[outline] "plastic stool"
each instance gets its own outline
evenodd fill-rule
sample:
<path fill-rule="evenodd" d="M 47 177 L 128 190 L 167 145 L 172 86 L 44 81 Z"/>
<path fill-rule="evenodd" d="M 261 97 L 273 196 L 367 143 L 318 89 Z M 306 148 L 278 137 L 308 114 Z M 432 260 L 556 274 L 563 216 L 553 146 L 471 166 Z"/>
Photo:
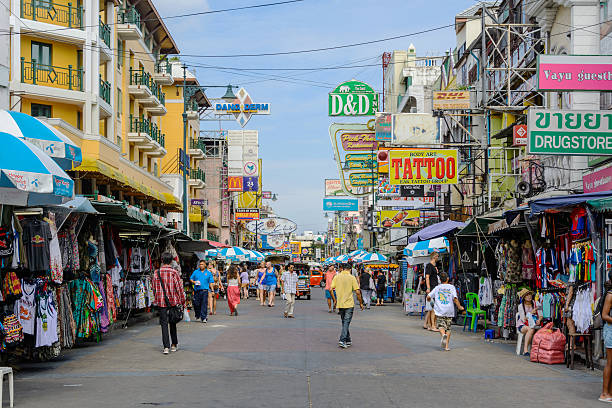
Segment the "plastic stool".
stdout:
<path fill-rule="evenodd" d="M 485 339 L 494 339 L 495 337 L 495 330 L 493 329 L 488 329 L 486 330 L 485 331 Z"/>
<path fill-rule="evenodd" d="M 2 404 L 2 396 L 4 376 L 6 375 L 8 376 L 9 394 L 9 403 L 11 408 L 13 407 L 14 397 L 13 376 L 13 372 L 12 368 L 8 367 L 0 367 L 0 373 L 2 377 L 0 384 L 0 407 Z"/>

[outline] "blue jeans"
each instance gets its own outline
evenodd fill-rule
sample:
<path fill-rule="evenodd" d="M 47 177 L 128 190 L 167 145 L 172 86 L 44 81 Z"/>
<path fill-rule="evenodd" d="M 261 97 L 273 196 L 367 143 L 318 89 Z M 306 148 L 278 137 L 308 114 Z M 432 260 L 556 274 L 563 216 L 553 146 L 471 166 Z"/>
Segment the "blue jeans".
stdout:
<path fill-rule="evenodd" d="M 193 305 L 194 309 L 195 319 L 201 319 L 203 320 L 207 318 L 208 308 L 208 290 L 195 290 L 193 298 Z"/>
<path fill-rule="evenodd" d="M 342 329 L 339 341 L 342 342 L 351 342 L 351 339 L 349 330 L 349 326 L 351 322 L 353 315 L 354 308 L 339 308 L 340 315 L 342 323 Z"/>

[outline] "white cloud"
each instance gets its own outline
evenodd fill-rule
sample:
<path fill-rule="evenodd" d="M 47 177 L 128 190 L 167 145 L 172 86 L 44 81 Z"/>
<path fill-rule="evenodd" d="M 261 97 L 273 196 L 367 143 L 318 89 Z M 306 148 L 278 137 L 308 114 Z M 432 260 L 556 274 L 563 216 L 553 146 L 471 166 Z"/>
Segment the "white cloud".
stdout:
<path fill-rule="evenodd" d="M 200 12 L 209 11 L 210 7 L 207 0 L 152 0 L 155 6 L 162 17 L 172 16 Z"/>

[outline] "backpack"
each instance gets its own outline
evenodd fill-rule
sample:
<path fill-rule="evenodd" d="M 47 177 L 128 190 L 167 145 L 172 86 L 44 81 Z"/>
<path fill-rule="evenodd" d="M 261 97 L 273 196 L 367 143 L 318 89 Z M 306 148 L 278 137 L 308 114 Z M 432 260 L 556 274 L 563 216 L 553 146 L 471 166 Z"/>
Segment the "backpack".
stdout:
<path fill-rule="evenodd" d="M 602 328 L 604 323 L 603 319 L 601 315 L 601 314 L 605 300 L 606 295 L 611 292 L 605 292 L 607 293 L 603 295 L 596 299 L 595 303 L 594 312 L 593 310 L 592 328 L 596 330 Z"/>

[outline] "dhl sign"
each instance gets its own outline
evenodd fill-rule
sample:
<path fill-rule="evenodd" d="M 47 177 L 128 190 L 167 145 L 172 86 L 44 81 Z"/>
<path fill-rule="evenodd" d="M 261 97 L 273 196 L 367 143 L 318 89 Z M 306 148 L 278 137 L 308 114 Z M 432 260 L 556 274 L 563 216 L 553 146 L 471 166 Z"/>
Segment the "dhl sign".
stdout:
<path fill-rule="evenodd" d="M 433 110 L 453 110 L 470 109 L 470 91 L 464 90 L 454 90 L 450 91 L 433 91 Z"/>
<path fill-rule="evenodd" d="M 228 191 L 233 192 L 242 192 L 243 190 L 243 177 L 241 176 L 232 176 L 228 177 Z"/>

